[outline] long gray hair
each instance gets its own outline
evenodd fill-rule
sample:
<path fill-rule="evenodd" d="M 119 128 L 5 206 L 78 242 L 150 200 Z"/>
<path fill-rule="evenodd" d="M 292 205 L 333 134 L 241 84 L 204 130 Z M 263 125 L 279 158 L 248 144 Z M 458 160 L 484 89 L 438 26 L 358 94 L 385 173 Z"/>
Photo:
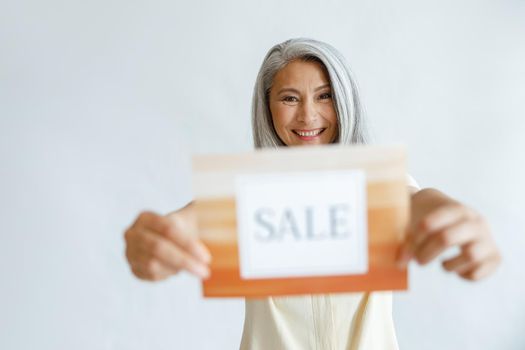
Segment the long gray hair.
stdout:
<path fill-rule="evenodd" d="M 299 59 L 306 61 L 318 61 L 327 69 L 330 81 L 334 106 L 337 115 L 339 131 L 334 143 L 351 144 L 367 143 L 367 137 L 362 108 L 358 93 L 358 89 L 351 72 L 342 54 L 329 44 L 311 39 L 303 38 L 295 38 L 283 42 L 272 47 L 265 56 L 257 77 L 254 89 L 252 104 L 252 128 L 255 148 L 276 147 L 285 146 L 275 131 L 269 107 L 269 94 L 275 74 L 292 60 Z"/>

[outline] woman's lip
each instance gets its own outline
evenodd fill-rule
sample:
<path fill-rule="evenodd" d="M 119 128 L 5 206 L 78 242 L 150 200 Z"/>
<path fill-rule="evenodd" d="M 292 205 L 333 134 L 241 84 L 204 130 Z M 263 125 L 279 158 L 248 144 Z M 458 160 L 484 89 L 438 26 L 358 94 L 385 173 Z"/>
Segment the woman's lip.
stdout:
<path fill-rule="evenodd" d="M 320 130 L 325 128 L 318 128 L 316 129 L 293 129 L 293 131 L 308 132 Z"/>
<path fill-rule="evenodd" d="M 325 129 L 326 128 L 322 128 L 318 129 L 313 129 L 308 131 L 318 130 L 322 130 L 317 134 L 312 136 L 303 136 L 299 135 L 294 129 L 294 134 L 299 138 L 302 140 L 308 141 L 309 140 L 313 140 L 320 136 Z"/>

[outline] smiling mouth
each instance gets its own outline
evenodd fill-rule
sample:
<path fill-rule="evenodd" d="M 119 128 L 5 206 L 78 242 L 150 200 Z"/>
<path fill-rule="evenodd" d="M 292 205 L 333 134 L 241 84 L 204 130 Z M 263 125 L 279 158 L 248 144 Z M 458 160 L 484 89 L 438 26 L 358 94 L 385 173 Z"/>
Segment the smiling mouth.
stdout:
<path fill-rule="evenodd" d="M 317 136 L 321 134 L 327 128 L 318 128 L 320 129 L 304 130 L 292 130 L 294 133 L 301 137 L 308 137 L 308 138 Z"/>

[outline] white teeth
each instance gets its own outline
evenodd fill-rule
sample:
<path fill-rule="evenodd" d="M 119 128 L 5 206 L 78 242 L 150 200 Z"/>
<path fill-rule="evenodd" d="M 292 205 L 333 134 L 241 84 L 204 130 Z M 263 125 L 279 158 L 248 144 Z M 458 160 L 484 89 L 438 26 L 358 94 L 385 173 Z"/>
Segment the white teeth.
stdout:
<path fill-rule="evenodd" d="M 324 130 L 322 129 L 318 129 L 320 130 L 307 132 L 296 131 L 296 133 L 300 135 L 301 136 L 313 136 L 317 135 L 322 131 Z"/>

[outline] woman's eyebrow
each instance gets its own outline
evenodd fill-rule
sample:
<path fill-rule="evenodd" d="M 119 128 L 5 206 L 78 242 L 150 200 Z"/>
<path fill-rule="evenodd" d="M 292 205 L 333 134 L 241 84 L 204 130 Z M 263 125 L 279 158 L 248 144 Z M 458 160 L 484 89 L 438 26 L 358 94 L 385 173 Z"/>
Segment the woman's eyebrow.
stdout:
<path fill-rule="evenodd" d="M 284 92 L 293 92 L 299 94 L 299 91 L 297 89 L 291 88 L 286 88 L 286 87 L 281 89 L 276 93 L 279 94 L 280 94 Z"/>
<path fill-rule="evenodd" d="M 290 87 L 286 87 L 281 89 L 276 93 L 279 94 L 280 94 L 284 92 L 293 92 L 299 94 L 299 91 L 296 89 Z M 331 86 L 329 85 L 331 84 L 327 83 L 315 88 L 316 89 L 313 91 L 318 91 Z"/>
<path fill-rule="evenodd" d="M 330 84 L 328 83 L 325 84 L 320 86 L 315 89 L 314 91 L 318 91 L 323 89 L 327 87 L 330 87 Z"/>

